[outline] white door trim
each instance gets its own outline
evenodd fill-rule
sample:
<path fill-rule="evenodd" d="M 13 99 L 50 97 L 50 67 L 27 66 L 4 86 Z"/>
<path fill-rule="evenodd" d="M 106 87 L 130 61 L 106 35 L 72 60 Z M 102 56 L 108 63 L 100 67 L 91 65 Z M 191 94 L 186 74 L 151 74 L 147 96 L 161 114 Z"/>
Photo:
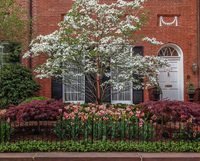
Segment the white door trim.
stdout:
<path fill-rule="evenodd" d="M 177 45 L 172 43 L 167 43 L 169 44 L 165 44 L 159 49 L 158 54 L 160 50 L 165 47 L 171 47 L 175 49 L 177 51 L 178 55 L 179 56 L 161 56 L 164 58 L 174 60 L 174 61 L 177 60 L 177 61 L 180 60 L 178 68 L 178 81 L 180 90 L 180 94 L 178 98 L 179 98 L 180 101 L 184 101 L 184 73 L 183 58 L 183 52 L 181 48 Z"/>

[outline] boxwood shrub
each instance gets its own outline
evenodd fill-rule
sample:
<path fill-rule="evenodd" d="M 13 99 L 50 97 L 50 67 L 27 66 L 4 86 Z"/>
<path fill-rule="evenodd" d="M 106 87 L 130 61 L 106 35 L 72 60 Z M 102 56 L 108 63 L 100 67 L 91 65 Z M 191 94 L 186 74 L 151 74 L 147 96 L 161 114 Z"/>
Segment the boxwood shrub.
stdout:
<path fill-rule="evenodd" d="M 27 98 L 35 95 L 35 91 L 36 92 L 40 89 L 40 85 L 36 82 L 32 74 L 31 70 L 24 66 L 18 63 L 14 64 L 10 63 L 8 63 L 1 68 L 0 73 L 0 108 L 2 109 L 4 108 L 8 108 L 7 104 L 8 105 L 10 104 L 17 105 Z"/>

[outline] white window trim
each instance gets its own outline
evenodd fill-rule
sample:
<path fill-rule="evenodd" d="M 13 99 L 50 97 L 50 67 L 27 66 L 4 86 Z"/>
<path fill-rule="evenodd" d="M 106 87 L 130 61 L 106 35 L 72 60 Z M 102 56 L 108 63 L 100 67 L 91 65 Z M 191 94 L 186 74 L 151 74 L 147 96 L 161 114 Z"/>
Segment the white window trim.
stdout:
<path fill-rule="evenodd" d="M 133 88 L 132 87 L 133 85 L 131 81 L 131 85 L 130 89 L 131 87 L 130 92 L 130 100 L 113 100 L 113 89 L 111 89 L 111 104 L 121 103 L 126 104 L 133 104 Z M 132 57 L 133 53 L 133 47 L 131 47 L 130 50 L 130 54 Z M 117 93 L 117 98 L 119 93 L 120 95 L 120 93 L 121 92 Z M 124 92 L 126 91 L 122 91 L 122 93 Z"/>
<path fill-rule="evenodd" d="M 0 45 L 1 50 L 0 53 L 0 62 L 1 60 L 0 64 L 1 62 L 0 70 L 2 65 L 3 66 L 5 64 L 4 61 L 4 57 L 3 59 L 4 55 L 8 55 L 10 53 L 5 53 L 3 52 L 4 48 L 3 44 L 4 45 L 6 45 L 4 44 L 9 45 L 9 42 L 1 42 Z"/>
<path fill-rule="evenodd" d="M 63 83 L 62 87 L 63 86 L 62 94 L 63 96 L 63 102 L 66 103 L 81 103 L 81 104 L 85 103 L 85 88 L 84 89 L 84 93 L 83 91 L 84 96 L 84 100 L 76 100 L 72 101 L 74 100 L 69 101 L 65 100 L 66 88 L 67 83 Z M 85 77 L 85 75 L 83 81 L 85 87 Z M 65 82 L 64 79 L 65 79 L 63 76 L 63 82 Z M 78 81 L 77 80 L 77 82 L 78 82 Z M 70 85 L 70 84 L 69 83 L 69 85 Z M 81 93 L 82 93 L 82 92 L 81 91 Z"/>

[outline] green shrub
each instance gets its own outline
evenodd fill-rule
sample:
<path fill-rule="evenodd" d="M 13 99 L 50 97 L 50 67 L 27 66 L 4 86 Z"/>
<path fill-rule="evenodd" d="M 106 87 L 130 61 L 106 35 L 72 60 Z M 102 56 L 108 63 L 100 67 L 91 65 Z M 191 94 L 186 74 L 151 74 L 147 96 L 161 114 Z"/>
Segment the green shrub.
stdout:
<path fill-rule="evenodd" d="M 89 104 L 87 103 L 85 103 L 83 104 L 80 105 L 84 108 L 87 107 L 89 107 Z"/>
<path fill-rule="evenodd" d="M 17 105 L 27 98 L 35 95 L 35 91 L 36 92 L 40 89 L 40 85 L 37 83 L 33 77 L 31 70 L 20 64 L 19 63 L 15 64 L 10 63 L 5 65 L 4 65 L 0 71 L 0 108 L 7 108 L 7 105 L 11 104 L 16 105 Z"/>
<path fill-rule="evenodd" d="M 95 141 L 91 144 L 91 140 L 79 141 L 67 140 L 69 141 L 61 142 L 55 142 L 33 141 L 22 141 L 14 143 L 8 143 L 10 142 L 2 143 L 0 145 L 0 152 L 39 152 L 61 151 L 74 152 L 105 152 L 114 151 L 118 152 L 122 151 L 127 152 L 200 152 L 199 143 L 194 141 L 195 142 L 182 142 L 184 141 L 176 142 L 144 142 L 132 142 L 118 141 L 114 142 L 108 141 Z"/>
<path fill-rule="evenodd" d="M 33 100 L 41 101 L 42 100 L 47 100 L 51 99 L 43 96 L 38 96 L 36 97 L 31 97 L 27 98 L 22 102 L 28 103 Z"/>

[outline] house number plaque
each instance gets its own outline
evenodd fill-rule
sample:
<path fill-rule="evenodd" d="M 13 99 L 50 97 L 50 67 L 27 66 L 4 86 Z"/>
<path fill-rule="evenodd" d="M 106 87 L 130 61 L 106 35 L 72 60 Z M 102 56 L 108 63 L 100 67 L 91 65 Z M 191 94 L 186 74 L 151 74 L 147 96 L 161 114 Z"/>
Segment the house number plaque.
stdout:
<path fill-rule="evenodd" d="M 165 85 L 165 87 L 172 87 L 172 85 Z"/>

